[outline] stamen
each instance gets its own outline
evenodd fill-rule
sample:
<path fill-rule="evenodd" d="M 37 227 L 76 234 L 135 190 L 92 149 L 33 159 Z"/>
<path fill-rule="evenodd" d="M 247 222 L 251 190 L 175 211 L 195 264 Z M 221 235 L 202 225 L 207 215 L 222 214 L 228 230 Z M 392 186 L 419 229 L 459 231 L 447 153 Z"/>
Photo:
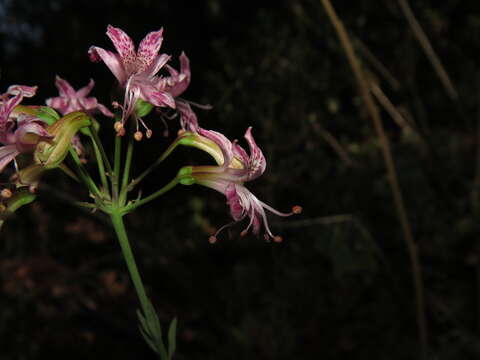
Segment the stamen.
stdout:
<path fill-rule="evenodd" d="M 208 242 L 211 244 L 213 244 L 217 242 L 217 240 L 216 236 L 213 235 L 209 237 Z"/>
<path fill-rule="evenodd" d="M 284 239 L 280 236 L 274 236 L 273 239 L 274 242 L 277 243 L 281 243 L 283 240 Z"/>
<path fill-rule="evenodd" d="M 292 213 L 295 214 L 301 214 L 303 210 L 301 206 L 295 205 L 297 206 L 293 206 L 292 209 Z"/>
<path fill-rule="evenodd" d="M 1 190 L 0 195 L 2 198 L 6 199 L 11 198 L 12 195 L 12 191 L 10 189 L 6 188 L 5 188 Z"/>
<path fill-rule="evenodd" d="M 137 141 L 141 141 L 143 137 L 143 136 L 142 132 L 138 131 L 137 130 L 134 134 L 134 139 Z"/>
<path fill-rule="evenodd" d="M 148 129 L 147 128 L 146 135 L 147 139 L 150 139 L 151 138 L 153 134 L 152 130 Z"/>

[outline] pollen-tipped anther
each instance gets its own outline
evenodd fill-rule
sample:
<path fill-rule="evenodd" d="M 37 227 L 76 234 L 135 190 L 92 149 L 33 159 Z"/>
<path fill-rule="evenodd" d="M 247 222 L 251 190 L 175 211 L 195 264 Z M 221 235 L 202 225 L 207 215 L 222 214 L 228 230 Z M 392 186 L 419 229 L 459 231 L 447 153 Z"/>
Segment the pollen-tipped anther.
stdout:
<path fill-rule="evenodd" d="M 274 242 L 277 243 L 281 243 L 283 240 L 284 239 L 280 236 L 274 236 L 273 239 Z"/>
<path fill-rule="evenodd" d="M 148 129 L 146 131 L 146 138 L 149 139 L 151 138 L 153 134 L 152 130 Z"/>
<path fill-rule="evenodd" d="M 292 209 L 292 213 L 295 214 L 301 214 L 303 210 L 301 206 L 295 205 L 297 206 L 293 206 Z"/>
<path fill-rule="evenodd" d="M 136 131 L 134 134 L 134 139 L 137 141 L 141 141 L 143 137 L 143 133 L 140 131 Z"/>
<path fill-rule="evenodd" d="M 241 231 L 240 236 L 243 237 L 247 235 L 248 231 L 249 230 L 243 229 L 245 230 Z"/>
<path fill-rule="evenodd" d="M 12 191 L 10 189 L 6 188 L 2 189 L 0 193 L 0 197 L 4 199 L 7 199 L 12 197 Z"/>
<path fill-rule="evenodd" d="M 211 244 L 213 244 L 217 242 L 217 240 L 216 236 L 213 235 L 209 237 L 208 242 Z"/>

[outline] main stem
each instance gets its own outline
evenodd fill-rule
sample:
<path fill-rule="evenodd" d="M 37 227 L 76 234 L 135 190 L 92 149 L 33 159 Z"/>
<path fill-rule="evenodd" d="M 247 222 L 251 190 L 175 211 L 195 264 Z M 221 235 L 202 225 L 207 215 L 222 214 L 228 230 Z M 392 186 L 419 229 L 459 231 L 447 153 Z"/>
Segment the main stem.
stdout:
<path fill-rule="evenodd" d="M 112 212 L 110 215 L 112 223 L 118 238 L 126 264 L 130 274 L 131 279 L 133 283 L 142 308 L 145 314 L 148 307 L 149 301 L 139 272 L 136 263 L 132 250 L 130 246 L 127 234 L 125 228 L 123 220 L 122 215 L 116 212 Z"/>
<path fill-rule="evenodd" d="M 401 224 L 412 268 L 412 273 L 416 302 L 416 315 L 421 353 L 421 358 L 425 360 L 428 355 L 428 336 L 426 320 L 423 281 L 422 273 L 418 253 L 417 246 L 413 238 L 397 176 L 389 141 L 384 129 L 378 109 L 375 104 L 371 94 L 361 66 L 355 54 L 353 47 L 346 30 L 331 4 L 330 0 L 321 0 L 321 1 L 330 20 L 335 29 L 349 61 L 355 77 L 359 86 L 361 95 L 366 106 L 370 114 L 376 131 L 380 141 L 385 164 L 397 214 Z"/>

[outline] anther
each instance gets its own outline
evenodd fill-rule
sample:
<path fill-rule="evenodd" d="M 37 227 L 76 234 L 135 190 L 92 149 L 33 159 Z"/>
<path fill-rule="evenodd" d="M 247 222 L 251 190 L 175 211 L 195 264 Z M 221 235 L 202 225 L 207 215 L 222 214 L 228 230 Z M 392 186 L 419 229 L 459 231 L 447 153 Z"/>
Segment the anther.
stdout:
<path fill-rule="evenodd" d="M 124 127 L 122 123 L 123 122 L 118 121 L 114 123 L 114 128 L 117 133 L 119 133 L 123 128 L 124 130 Z"/>
<path fill-rule="evenodd" d="M 141 141 L 143 137 L 143 136 L 142 132 L 138 131 L 137 130 L 134 134 L 134 139 L 137 141 Z"/>
<path fill-rule="evenodd" d="M 117 101 L 113 101 L 112 103 L 112 107 L 115 109 L 120 108 L 121 106 Z"/>
<path fill-rule="evenodd" d="M 217 242 L 217 238 L 213 235 L 209 237 L 208 242 L 211 244 L 213 244 Z"/>
<path fill-rule="evenodd" d="M 240 236 L 243 237 L 247 235 L 248 231 L 246 229 L 242 231 L 241 230 Z"/>
<path fill-rule="evenodd" d="M 292 209 L 292 213 L 294 214 L 298 214 L 302 213 L 303 210 L 301 206 L 295 205 L 297 206 L 293 206 Z"/>
<path fill-rule="evenodd" d="M 284 239 L 280 236 L 274 236 L 273 239 L 274 242 L 277 243 L 281 243 L 283 240 Z"/>
<path fill-rule="evenodd" d="M 146 138 L 149 139 L 151 138 L 153 134 L 152 130 L 148 129 L 147 128 L 146 134 Z"/>
<path fill-rule="evenodd" d="M 2 198 L 7 199 L 11 197 L 12 195 L 12 191 L 10 189 L 6 188 L 5 188 L 1 190 L 0 195 Z"/>

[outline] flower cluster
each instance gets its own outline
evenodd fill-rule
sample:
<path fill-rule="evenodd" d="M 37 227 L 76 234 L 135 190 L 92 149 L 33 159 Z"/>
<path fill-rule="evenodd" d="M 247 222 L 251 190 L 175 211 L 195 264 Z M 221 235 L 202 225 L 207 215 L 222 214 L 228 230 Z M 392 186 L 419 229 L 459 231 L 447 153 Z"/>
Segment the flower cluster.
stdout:
<path fill-rule="evenodd" d="M 242 221 L 247 215 L 250 220 L 246 229 L 242 231 L 243 236 L 251 227 L 254 234 L 258 234 L 263 223 L 265 230 L 265 238 L 280 242 L 282 237 L 273 235 L 268 224 L 265 209 L 280 216 L 287 216 L 300 213 L 302 208 L 295 206 L 290 213 L 279 212 L 261 201 L 246 188 L 243 184 L 262 175 L 266 167 L 266 161 L 262 152 L 255 142 L 249 127 L 245 135 L 250 151 L 249 155 L 236 141 L 232 142 L 220 133 L 203 129 L 199 126 L 197 118 L 188 101 L 178 98 L 187 88 L 191 79 L 189 59 L 183 52 L 180 56 L 180 72 L 166 63 L 171 59 L 168 55 L 159 53 L 163 38 L 163 29 L 149 33 L 141 42 L 137 52 L 131 38 L 121 29 L 108 25 L 107 33 L 118 53 L 114 53 L 94 46 L 89 49 L 91 61 L 103 61 L 116 77 L 120 85 L 125 91 L 121 123 L 116 123 L 116 130 L 123 136 L 125 122 L 131 115 L 135 118 L 137 131 L 135 135 L 139 137 L 139 122 L 146 128 L 147 136 L 151 136 L 151 131 L 134 111 L 139 99 L 161 108 L 165 107 L 178 110 L 182 131 L 178 140 L 192 139 L 190 144 L 208 152 L 214 156 L 218 166 L 191 166 L 189 175 L 193 182 L 217 190 L 226 196 L 234 222 Z M 218 233 L 230 223 L 211 236 L 210 241 L 215 243 Z M 167 70 L 168 74 L 163 76 L 158 74 L 163 67 Z"/>
<path fill-rule="evenodd" d="M 91 62 L 103 61 L 118 80 L 120 87 L 125 89 L 123 105 L 117 105 L 123 109 L 121 122 L 115 124 L 115 128 L 120 135 L 124 135 L 124 128 L 126 120 L 133 115 L 136 122 L 136 129 L 135 138 L 140 139 L 139 123 L 145 128 L 147 137 L 151 137 L 152 132 L 135 111 L 139 98 L 155 107 L 177 109 L 181 119 L 182 129 L 196 131 L 198 126 L 197 118 L 188 102 L 179 98 L 189 85 L 191 76 L 189 60 L 183 52 L 180 57 L 180 73 L 167 63 L 171 57 L 166 54 L 158 54 L 163 40 L 163 29 L 149 33 L 141 42 L 137 52 L 131 38 L 122 30 L 109 25 L 107 29 L 107 34 L 118 53 L 114 53 L 99 47 L 92 46 L 89 51 Z M 157 75 L 163 67 L 168 71 L 169 76 Z"/>

